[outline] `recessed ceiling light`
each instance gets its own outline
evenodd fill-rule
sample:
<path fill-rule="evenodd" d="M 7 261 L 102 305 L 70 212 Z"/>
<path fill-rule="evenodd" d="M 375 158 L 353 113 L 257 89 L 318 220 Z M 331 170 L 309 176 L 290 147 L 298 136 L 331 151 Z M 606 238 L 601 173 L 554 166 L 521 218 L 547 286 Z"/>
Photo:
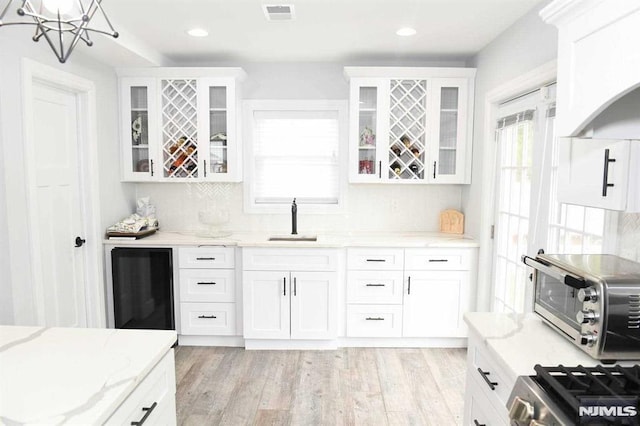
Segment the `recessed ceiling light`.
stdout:
<path fill-rule="evenodd" d="M 396 34 L 399 36 L 411 36 L 416 34 L 416 30 L 414 28 L 408 27 L 403 27 L 396 31 Z"/>
<path fill-rule="evenodd" d="M 194 28 L 187 31 L 187 32 L 190 36 L 197 37 L 204 37 L 208 36 L 209 32 L 204 29 L 200 28 Z"/>

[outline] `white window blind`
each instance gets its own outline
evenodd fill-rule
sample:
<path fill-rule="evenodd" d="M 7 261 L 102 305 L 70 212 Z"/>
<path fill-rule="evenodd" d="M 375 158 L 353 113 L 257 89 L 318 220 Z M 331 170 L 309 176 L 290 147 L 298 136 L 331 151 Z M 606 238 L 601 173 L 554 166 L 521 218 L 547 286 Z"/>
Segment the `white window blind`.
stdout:
<path fill-rule="evenodd" d="M 298 204 L 337 204 L 339 199 L 339 126 L 339 112 L 326 110 L 283 111 L 273 110 L 263 111 L 255 110 L 253 116 L 253 167 L 254 185 L 253 189 L 254 203 L 259 204 L 289 204 L 295 197 Z"/>

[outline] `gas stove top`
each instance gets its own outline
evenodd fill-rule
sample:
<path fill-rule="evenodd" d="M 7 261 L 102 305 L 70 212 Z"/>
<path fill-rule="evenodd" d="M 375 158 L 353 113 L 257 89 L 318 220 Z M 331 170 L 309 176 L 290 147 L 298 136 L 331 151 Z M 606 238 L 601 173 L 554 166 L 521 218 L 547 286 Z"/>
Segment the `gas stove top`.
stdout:
<path fill-rule="evenodd" d="M 535 365 L 536 376 L 519 376 L 509 399 L 508 405 L 510 417 L 513 425 L 632 425 L 640 426 L 640 365 L 629 367 L 614 366 L 578 367 L 546 367 Z"/>

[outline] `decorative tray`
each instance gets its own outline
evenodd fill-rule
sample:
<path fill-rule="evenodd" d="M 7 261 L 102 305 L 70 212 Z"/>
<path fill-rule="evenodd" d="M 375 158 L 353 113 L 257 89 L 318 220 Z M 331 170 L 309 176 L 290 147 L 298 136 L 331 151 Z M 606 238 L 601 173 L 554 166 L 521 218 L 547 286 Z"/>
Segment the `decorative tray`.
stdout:
<path fill-rule="evenodd" d="M 110 239 L 138 239 L 146 237 L 153 234 L 157 231 L 157 228 L 147 228 L 141 230 L 137 232 L 125 232 L 107 231 L 106 236 Z"/>

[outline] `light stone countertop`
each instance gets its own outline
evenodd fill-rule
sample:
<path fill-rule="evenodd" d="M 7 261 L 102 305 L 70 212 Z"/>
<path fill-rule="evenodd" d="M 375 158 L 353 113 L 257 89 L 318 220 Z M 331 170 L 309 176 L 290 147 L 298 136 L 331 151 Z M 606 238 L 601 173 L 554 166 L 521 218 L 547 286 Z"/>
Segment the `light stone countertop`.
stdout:
<path fill-rule="evenodd" d="M 565 366 L 575 366 L 579 365 L 590 367 L 603 364 L 579 349 L 546 324 L 536 315 L 531 313 L 519 315 L 482 312 L 465 313 L 464 318 L 470 329 L 481 337 L 483 343 L 493 358 L 500 359 L 504 365 L 508 366 L 511 381 L 515 381 L 518 376 L 535 374 L 533 367 L 537 364 L 544 366 L 556 366 L 561 364 Z M 640 361 L 621 361 L 619 365 L 637 365 Z"/>
<path fill-rule="evenodd" d="M 176 331 L 67 328 L 23 327 L 18 326 L 0 326 L 0 424 L 103 424 L 170 349 L 177 339 Z"/>
<path fill-rule="evenodd" d="M 248 233 L 234 233 L 227 237 L 219 238 L 202 237 L 194 233 L 169 232 L 159 231 L 154 234 L 138 240 L 105 239 L 103 243 L 114 245 L 146 245 L 151 246 L 164 245 L 168 246 L 177 245 L 199 245 L 222 246 L 257 247 L 335 248 L 350 247 L 378 247 L 423 248 L 435 247 L 442 248 L 475 248 L 479 246 L 477 242 L 469 237 L 463 235 L 419 232 L 379 233 L 317 234 L 317 241 L 268 241 L 269 237 L 274 235 L 286 236 L 286 234 Z"/>

